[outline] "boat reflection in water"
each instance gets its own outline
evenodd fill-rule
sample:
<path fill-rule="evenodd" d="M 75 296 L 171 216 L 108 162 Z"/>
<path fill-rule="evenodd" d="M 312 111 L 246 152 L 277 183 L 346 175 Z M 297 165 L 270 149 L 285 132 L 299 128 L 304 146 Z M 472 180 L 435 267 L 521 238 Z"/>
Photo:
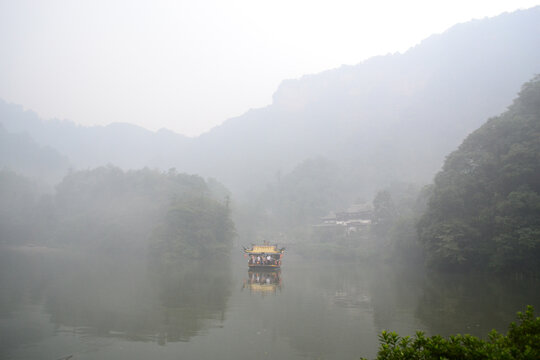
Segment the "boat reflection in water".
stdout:
<path fill-rule="evenodd" d="M 248 289 L 252 293 L 257 293 L 262 295 L 271 294 L 276 294 L 278 290 L 281 291 L 282 283 L 281 270 L 249 270 L 247 279 L 245 279 L 243 285 L 242 289 Z"/>

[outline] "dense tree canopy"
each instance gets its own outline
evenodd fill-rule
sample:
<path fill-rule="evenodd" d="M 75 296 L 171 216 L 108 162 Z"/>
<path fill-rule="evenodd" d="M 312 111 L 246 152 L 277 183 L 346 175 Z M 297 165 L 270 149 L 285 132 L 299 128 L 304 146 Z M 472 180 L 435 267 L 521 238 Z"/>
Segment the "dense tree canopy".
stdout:
<path fill-rule="evenodd" d="M 0 194 L 3 200 L 0 215 L 0 224 L 6 223 L 2 228 L 3 242 L 14 245 L 37 244 L 50 246 L 73 247 L 112 252 L 144 252 L 150 248 L 153 255 L 192 258 L 199 258 L 214 252 L 228 251 L 234 232 L 234 226 L 229 215 L 227 190 L 213 179 L 209 186 L 200 176 L 176 173 L 175 169 L 165 173 L 148 169 L 125 171 L 111 165 L 89 170 L 70 172 L 57 187 L 55 194 L 39 197 L 29 180 L 10 172 L 0 172 Z"/>
<path fill-rule="evenodd" d="M 5 170 L 0 170 L 0 245 L 23 241 L 31 235 L 30 229 L 27 225 L 28 219 L 33 218 L 38 204 L 38 189 L 35 183 L 28 179 L 11 171 Z"/>
<path fill-rule="evenodd" d="M 490 268 L 498 270 L 540 271 L 540 172 L 540 75 L 524 85 L 518 97 L 505 113 L 490 120 L 467 138 L 457 150 L 448 156 L 442 170 L 436 177 L 432 196 L 427 210 L 419 224 L 419 234 L 430 263 L 449 268 Z"/>

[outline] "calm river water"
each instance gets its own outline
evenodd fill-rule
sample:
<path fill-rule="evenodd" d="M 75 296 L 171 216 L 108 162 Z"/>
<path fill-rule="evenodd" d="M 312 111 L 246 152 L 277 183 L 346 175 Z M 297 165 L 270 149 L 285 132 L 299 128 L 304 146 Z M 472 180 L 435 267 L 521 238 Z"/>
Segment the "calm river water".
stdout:
<path fill-rule="evenodd" d="M 467 276 L 427 273 L 420 267 L 409 268 L 387 264 L 308 262 L 291 254 L 285 257 L 282 270 L 277 273 L 248 272 L 245 258 L 235 252 L 231 261 L 225 258 L 221 264 L 195 263 L 163 269 L 149 266 L 144 259 L 82 256 L 43 249 L 0 252 L 0 359 L 11 359 L 131 359 L 357 359 L 361 356 L 375 357 L 378 345 L 377 335 L 384 329 L 391 329 L 403 335 L 412 335 L 417 330 L 445 335 L 463 333 L 485 336 L 493 327 L 503 332 L 518 312 L 530 304 L 540 311 L 540 281 L 518 278 L 504 279 L 482 275 Z"/>

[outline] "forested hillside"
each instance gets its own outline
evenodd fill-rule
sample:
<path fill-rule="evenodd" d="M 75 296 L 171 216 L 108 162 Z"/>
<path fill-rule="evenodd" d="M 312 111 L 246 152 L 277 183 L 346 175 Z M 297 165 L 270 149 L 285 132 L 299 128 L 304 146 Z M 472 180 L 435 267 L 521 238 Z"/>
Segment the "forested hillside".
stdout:
<path fill-rule="evenodd" d="M 15 243 L 25 243 L 36 235 L 34 229 L 41 228 L 41 226 L 37 226 L 37 213 L 39 212 L 40 202 L 39 187 L 37 183 L 13 172 L 8 170 L 0 170 L 0 245 Z M 31 218 L 34 225 L 33 229 L 28 226 Z"/>
<path fill-rule="evenodd" d="M 123 119 L 118 119 L 119 123 L 114 123 L 107 126 L 93 126 L 89 127 L 77 125 L 72 121 L 54 119 L 44 120 L 31 110 L 25 110 L 21 105 L 9 104 L 0 99 L 0 124 L 11 133 L 23 133 L 30 137 L 39 145 L 52 147 L 58 152 L 68 158 L 73 168 L 93 168 L 109 164 L 113 164 L 124 169 L 138 169 L 146 166 L 166 170 L 182 162 L 190 139 L 183 136 L 164 129 L 157 132 L 153 132 L 131 124 L 122 122 Z"/>
<path fill-rule="evenodd" d="M 170 262 L 178 258 L 198 259 L 210 255 L 220 254 L 229 250 L 234 232 L 234 226 L 231 221 L 228 206 L 228 198 L 222 198 L 222 192 L 216 193 L 213 189 L 220 189 L 215 183 L 210 186 L 199 176 L 176 173 L 172 170 L 166 173 L 147 169 L 126 172 L 116 167 L 108 166 L 91 170 L 71 172 L 61 181 L 53 195 L 39 195 L 35 188 L 35 184 L 21 176 L 7 171 L 0 172 L 0 186 L 2 202 L 0 216 L 1 245 L 19 246 L 28 245 L 75 248 L 121 254 L 132 253 L 147 253 Z"/>
<path fill-rule="evenodd" d="M 433 191 L 427 210 L 419 224 L 419 234 L 429 263 L 434 266 L 453 269 L 482 268 L 501 270 L 536 271 L 540 270 L 540 183 L 540 75 L 524 85 L 518 97 L 508 111 L 490 120 L 466 138 L 459 148 L 448 156 L 441 172 L 437 174 Z"/>
<path fill-rule="evenodd" d="M 221 126 L 199 137 L 194 144 L 202 158 L 195 172 L 205 174 L 211 172 L 233 190 L 255 188 L 275 179 L 279 170 L 284 175 L 306 159 L 321 156 L 338 163 L 363 193 L 351 195 L 370 197 L 379 189 L 395 181 L 427 183 L 440 168 L 445 156 L 486 119 L 504 111 L 524 82 L 540 71 L 540 7 L 457 25 L 442 34 L 433 36 L 404 53 L 376 57 L 354 66 L 347 66 L 294 80 L 284 81 L 274 95 L 272 105 L 227 121 Z"/>

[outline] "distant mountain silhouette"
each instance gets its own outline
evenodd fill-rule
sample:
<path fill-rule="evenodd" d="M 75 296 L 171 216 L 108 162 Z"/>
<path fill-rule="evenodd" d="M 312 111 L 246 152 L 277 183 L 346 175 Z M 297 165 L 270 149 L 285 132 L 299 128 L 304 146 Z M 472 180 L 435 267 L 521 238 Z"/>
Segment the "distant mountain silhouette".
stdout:
<path fill-rule="evenodd" d="M 443 162 L 445 156 L 458 146 L 465 137 L 489 118 L 502 112 L 510 104 L 522 85 L 540 71 L 540 7 L 456 25 L 442 34 L 432 36 L 405 53 L 375 57 L 354 66 L 346 66 L 294 80 L 284 81 L 274 95 L 272 104 L 229 120 L 197 138 L 188 138 L 166 131 L 152 132 L 127 124 L 114 124 L 103 127 L 82 127 L 63 121 L 42 121 L 34 114 L 0 101 L 0 121 L 9 132 L 26 132 L 40 144 L 49 145 L 69 157 L 74 167 L 90 167 L 110 163 L 126 168 L 150 167 L 169 168 L 215 177 L 236 192 L 261 189 L 279 173 L 285 173 L 305 159 L 322 156 L 341 164 L 356 183 L 368 193 L 393 181 L 429 182 Z"/>
<path fill-rule="evenodd" d="M 38 144 L 51 146 L 68 157 L 75 168 L 91 168 L 108 164 L 114 164 L 126 168 L 157 167 L 169 169 L 177 159 L 178 154 L 185 152 L 184 148 L 191 139 L 167 130 L 152 132 L 137 126 L 125 123 L 114 123 L 107 126 L 93 126 L 89 127 L 77 125 L 73 122 L 65 120 L 42 120 L 33 111 L 24 111 L 21 105 L 8 104 L 0 99 L 0 123 L 8 130 L 12 132 L 24 132 L 31 136 Z"/>
<path fill-rule="evenodd" d="M 55 150 L 48 146 L 39 146 L 27 133 L 15 134 L 7 132 L 0 123 L 0 170 L 10 170 L 25 176 L 32 178 L 36 178 L 48 185 L 53 185 L 62 179 L 68 171 L 69 167 L 68 159 L 60 154 Z"/>
<path fill-rule="evenodd" d="M 429 182 L 445 158 L 467 135 L 490 117 L 499 114 L 510 104 L 524 82 L 540 71 L 540 7 L 457 25 L 442 34 L 432 36 L 405 53 L 372 58 L 356 66 L 347 66 L 294 80 L 284 81 L 275 94 L 273 104 L 263 109 L 250 111 L 244 115 L 227 121 L 198 139 L 196 145 L 201 147 L 200 154 L 211 154 L 198 171 L 207 172 L 213 169 L 226 184 L 235 183 L 243 177 L 247 180 L 242 185 L 261 182 L 274 177 L 277 170 L 287 171 L 306 157 L 321 155 L 358 168 L 358 185 L 381 187 L 392 180 Z"/>

